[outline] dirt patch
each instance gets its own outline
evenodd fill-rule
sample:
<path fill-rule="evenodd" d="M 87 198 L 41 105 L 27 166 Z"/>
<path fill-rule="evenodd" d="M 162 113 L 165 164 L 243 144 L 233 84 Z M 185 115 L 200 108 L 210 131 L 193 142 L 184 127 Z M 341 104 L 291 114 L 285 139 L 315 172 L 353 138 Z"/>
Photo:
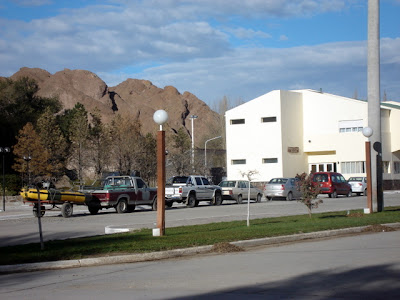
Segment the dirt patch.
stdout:
<path fill-rule="evenodd" d="M 224 253 L 239 252 L 244 251 L 244 249 L 238 246 L 225 242 L 224 243 L 220 243 L 214 244 L 211 250 L 209 251 L 219 253 Z"/>
<path fill-rule="evenodd" d="M 367 228 L 363 229 L 363 232 L 382 232 L 397 231 L 394 228 L 378 224 L 376 224 L 374 225 L 368 226 Z"/>
<path fill-rule="evenodd" d="M 347 217 L 364 217 L 364 214 L 361 212 L 357 212 L 348 214 L 347 213 Z"/>

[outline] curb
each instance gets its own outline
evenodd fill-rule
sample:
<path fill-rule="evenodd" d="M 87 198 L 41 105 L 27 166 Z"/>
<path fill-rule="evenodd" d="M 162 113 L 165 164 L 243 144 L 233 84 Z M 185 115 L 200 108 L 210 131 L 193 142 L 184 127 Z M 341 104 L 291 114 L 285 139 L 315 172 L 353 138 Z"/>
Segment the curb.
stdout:
<path fill-rule="evenodd" d="M 102 257 L 94 258 L 88 258 L 76 260 L 70 260 L 24 264 L 10 265 L 6 265 L 0 266 L 0 274 L 49 270 L 95 266 L 104 265 L 150 261 L 188 256 L 196 254 L 206 253 L 212 251 L 213 245 L 204 246 L 156 252 Z M 365 226 L 316 232 L 265 238 L 232 242 L 230 244 L 242 247 L 249 247 L 265 245 L 270 245 L 316 239 L 342 236 L 350 234 L 360 233 L 371 225 Z M 393 223 L 389 224 L 381 224 L 395 229 L 400 229 L 400 223 Z"/>

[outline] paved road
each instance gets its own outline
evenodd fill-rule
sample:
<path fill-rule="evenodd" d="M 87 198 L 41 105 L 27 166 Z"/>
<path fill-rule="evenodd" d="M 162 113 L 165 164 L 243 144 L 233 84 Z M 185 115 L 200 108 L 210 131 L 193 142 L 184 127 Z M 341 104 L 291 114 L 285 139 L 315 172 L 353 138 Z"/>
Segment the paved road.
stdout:
<path fill-rule="evenodd" d="M 43 236 L 45 240 L 63 239 L 75 237 L 98 235 L 104 234 L 106 226 L 114 226 L 136 228 L 155 228 L 156 218 L 156 212 L 151 211 L 147 206 L 139 207 L 136 212 L 125 214 L 117 214 L 114 209 L 102 211 L 97 215 L 90 215 L 85 206 L 74 206 L 74 215 L 70 218 L 63 218 L 59 211 L 47 212 L 42 219 Z M 201 205 L 195 208 L 189 209 L 182 205 L 176 205 L 172 208 L 166 210 L 166 228 L 181 225 L 201 224 L 220 221 L 245 220 L 247 216 L 247 204 L 237 205 L 232 202 L 226 202 L 220 206 Z M 7 203 L 5 212 L 0 212 L 0 246 L 39 242 L 38 223 L 32 214 L 32 206 Z M 303 214 L 307 213 L 305 206 L 297 201 L 288 202 L 284 201 L 265 201 L 261 203 L 250 203 L 250 210 L 251 219 L 286 215 Z M 366 208 L 366 197 L 354 197 L 350 198 L 344 197 L 333 199 L 323 197 L 324 203 L 314 212 L 336 211 Z M 400 206 L 400 192 L 385 193 L 385 206 Z"/>
<path fill-rule="evenodd" d="M 283 245 L 272 247 L 262 247 L 234 253 L 199 255 L 187 258 L 129 264 L 112 265 L 83 268 L 0 275 L 0 299 L 189 299 L 308 299 L 400 299 L 400 231 L 395 231 Z"/>

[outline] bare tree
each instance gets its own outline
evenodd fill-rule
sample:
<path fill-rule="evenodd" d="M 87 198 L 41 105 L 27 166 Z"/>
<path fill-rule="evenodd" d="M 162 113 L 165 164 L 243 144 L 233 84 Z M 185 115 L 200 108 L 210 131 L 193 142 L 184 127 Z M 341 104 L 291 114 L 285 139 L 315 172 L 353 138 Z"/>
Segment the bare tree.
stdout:
<path fill-rule="evenodd" d="M 90 154 L 89 158 L 93 165 L 97 179 L 99 178 L 102 173 L 106 170 L 110 164 L 111 135 L 109 126 L 102 123 L 101 116 L 98 110 L 96 108 L 95 111 L 90 114 L 92 118 L 89 130 L 89 148 Z"/>
<path fill-rule="evenodd" d="M 70 157 L 70 162 L 75 166 L 80 184 L 83 184 L 83 169 L 88 166 L 88 146 L 89 126 L 87 112 L 83 105 L 79 103 L 77 103 L 74 108 L 72 119 L 69 129 L 70 138 L 71 142 Z"/>
<path fill-rule="evenodd" d="M 241 176 L 247 178 L 248 182 L 248 200 L 247 221 L 247 225 L 249 228 L 250 224 L 250 187 L 251 181 L 254 179 L 255 175 L 259 174 L 260 173 L 256 170 L 250 170 L 246 172 L 240 172 Z"/>
<path fill-rule="evenodd" d="M 141 136 L 141 122 L 137 119 L 131 119 L 127 117 L 123 117 L 118 114 L 114 119 L 111 124 L 111 129 L 113 152 L 114 159 L 116 163 L 118 171 L 124 174 L 130 174 L 134 170 L 138 170 L 139 165 L 136 159 L 141 150 L 140 140 Z"/>

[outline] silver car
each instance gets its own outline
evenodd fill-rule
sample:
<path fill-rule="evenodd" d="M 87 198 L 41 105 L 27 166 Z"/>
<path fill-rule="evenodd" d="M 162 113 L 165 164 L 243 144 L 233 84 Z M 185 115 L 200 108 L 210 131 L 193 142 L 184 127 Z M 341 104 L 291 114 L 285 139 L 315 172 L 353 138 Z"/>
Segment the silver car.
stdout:
<path fill-rule="evenodd" d="M 348 181 L 348 182 L 351 186 L 352 190 L 352 192 L 357 194 L 358 195 L 362 195 L 366 196 L 367 194 L 367 178 L 365 177 L 350 177 Z"/>
<path fill-rule="evenodd" d="M 240 204 L 243 202 L 243 199 L 248 199 L 249 182 L 244 180 L 224 180 L 219 185 L 222 190 L 222 196 L 223 200 L 233 200 Z M 261 202 L 262 195 L 262 191 L 254 186 L 250 182 L 250 199 L 258 203 Z"/>
<path fill-rule="evenodd" d="M 289 201 L 301 198 L 301 194 L 300 190 L 298 186 L 298 178 L 273 178 L 265 185 L 264 190 L 264 194 L 268 200 L 275 198 L 283 198 Z"/>

